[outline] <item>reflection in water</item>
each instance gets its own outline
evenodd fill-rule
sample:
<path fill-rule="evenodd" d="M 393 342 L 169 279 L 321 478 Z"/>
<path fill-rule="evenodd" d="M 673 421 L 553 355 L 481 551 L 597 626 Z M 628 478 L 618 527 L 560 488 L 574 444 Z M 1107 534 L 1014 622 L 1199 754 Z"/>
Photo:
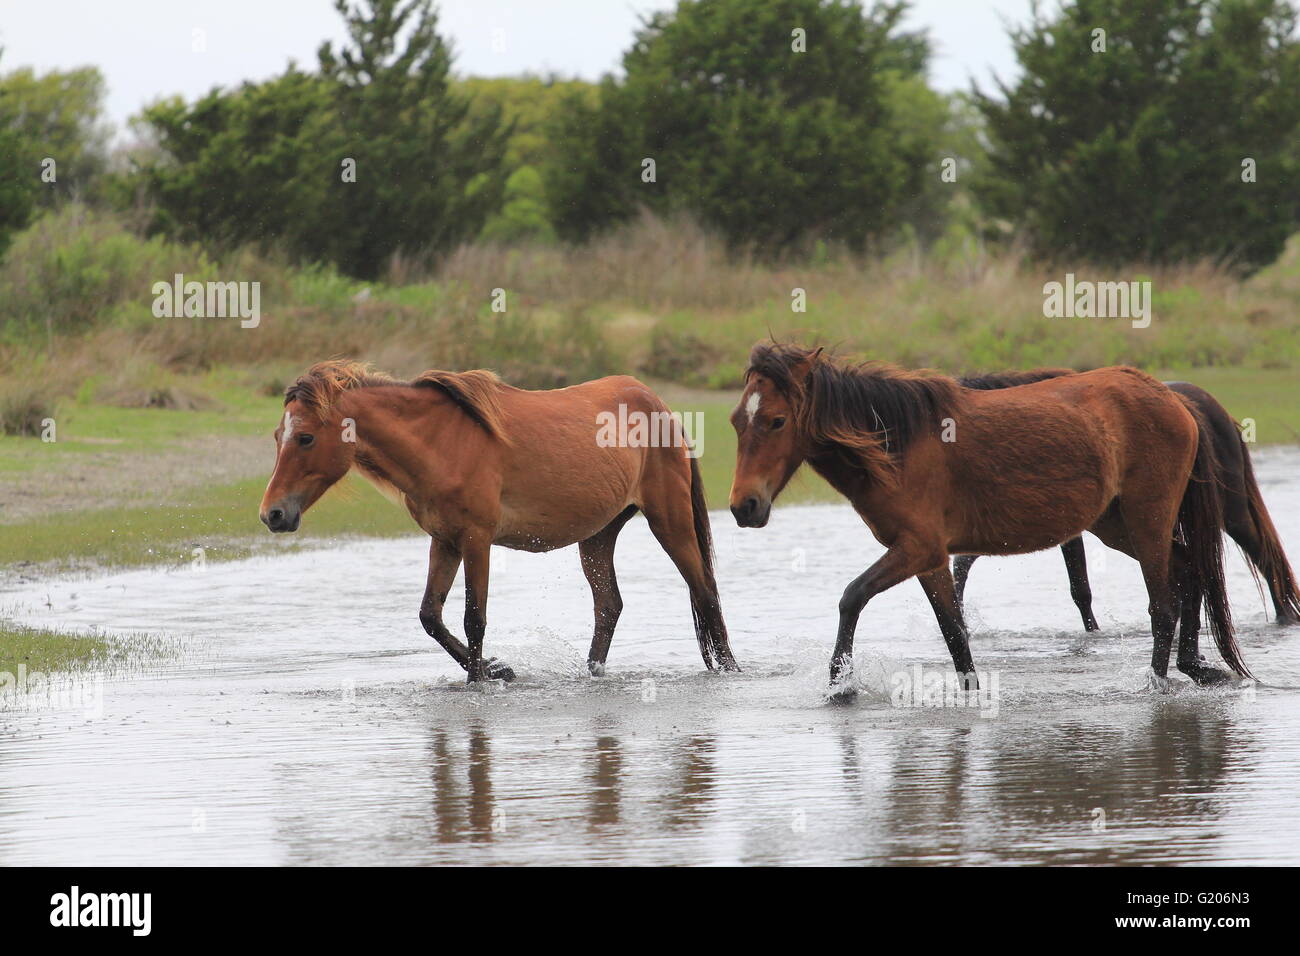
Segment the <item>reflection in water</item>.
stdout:
<path fill-rule="evenodd" d="M 611 735 L 603 735 L 595 738 L 590 772 L 588 779 L 589 805 L 588 818 L 590 830 L 597 831 L 603 826 L 617 824 L 620 818 L 620 775 L 624 764 L 619 738 Z"/>
<path fill-rule="evenodd" d="M 481 723 L 476 723 L 466 733 L 460 732 L 455 736 L 459 746 L 452 745 L 448 732 L 438 730 L 432 731 L 430 749 L 433 788 L 432 803 L 438 841 L 443 843 L 474 842 L 490 842 L 498 831 L 504 831 L 508 826 L 504 812 L 495 805 L 493 798 L 491 745 L 489 733 Z M 460 755 L 461 747 L 465 748 L 465 756 Z"/>
<path fill-rule="evenodd" d="M 1111 725 L 1068 718 L 1047 726 L 966 729 L 899 736 L 887 756 L 888 783 L 882 808 L 885 830 L 893 835 L 882 852 L 886 862 L 1011 862 L 1134 863 L 1199 857 L 1227 806 L 1225 777 L 1236 758 L 1255 748 L 1251 739 L 1216 709 L 1207 712 L 1201 699 L 1156 701 L 1144 723 Z M 861 773 L 856 764 L 849 766 L 852 738 L 841 738 L 847 778 Z M 860 845 L 864 859 L 883 855 Z"/>
<path fill-rule="evenodd" d="M 665 782 L 671 787 L 661 799 L 664 810 L 663 821 L 668 827 L 698 827 L 703 823 L 711 804 L 715 785 L 715 742 L 712 737 L 693 735 L 679 748 L 673 747 L 672 754 L 673 769 Z"/>

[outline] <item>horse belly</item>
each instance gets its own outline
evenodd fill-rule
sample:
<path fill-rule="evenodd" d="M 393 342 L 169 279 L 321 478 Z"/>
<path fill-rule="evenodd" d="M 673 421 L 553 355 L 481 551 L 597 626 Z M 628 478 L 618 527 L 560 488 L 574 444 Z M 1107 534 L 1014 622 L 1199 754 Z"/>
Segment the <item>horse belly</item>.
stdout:
<path fill-rule="evenodd" d="M 1014 468 L 986 475 L 984 481 L 967 486 L 968 503 L 960 532 L 950 544 L 951 552 L 1008 555 L 1030 553 L 1059 545 L 1077 536 L 1092 525 L 1106 509 L 1115 494 L 1114 466 L 1103 453 L 1077 448 L 1072 461 L 1058 462 L 1058 474 L 1050 478 L 1030 468 Z"/>
<path fill-rule="evenodd" d="M 541 553 L 575 544 L 597 533 L 617 515 L 566 516 L 562 517 L 544 512 L 525 514 L 516 514 L 503 509 L 502 520 L 492 543 L 513 549 Z"/>

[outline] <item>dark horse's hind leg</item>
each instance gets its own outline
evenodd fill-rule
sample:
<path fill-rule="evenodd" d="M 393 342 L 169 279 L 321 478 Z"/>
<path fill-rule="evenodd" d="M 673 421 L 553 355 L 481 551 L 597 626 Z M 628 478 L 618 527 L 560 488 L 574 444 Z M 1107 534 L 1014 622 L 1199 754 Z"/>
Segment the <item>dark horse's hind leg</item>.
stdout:
<path fill-rule="evenodd" d="M 952 564 L 952 575 L 955 592 L 955 599 L 959 607 L 964 606 L 964 593 L 971 568 L 978 556 L 973 554 L 964 554 L 954 557 Z"/>
<path fill-rule="evenodd" d="M 1173 576 L 1180 607 L 1180 618 L 1176 666 L 1178 670 L 1185 674 L 1198 684 L 1205 686 L 1231 682 L 1232 676 L 1220 669 L 1207 664 L 1199 652 L 1200 609 L 1202 598 L 1202 593 L 1183 544 L 1176 543 L 1173 552 Z"/>
<path fill-rule="evenodd" d="M 1070 588 L 1071 596 L 1080 613 L 1085 631 L 1092 632 L 1100 630 L 1092 611 L 1092 594 L 1087 569 L 1086 552 L 1082 536 L 1064 542 L 1060 547 L 1065 562 Z"/>
<path fill-rule="evenodd" d="M 1071 596 L 1079 611 L 1086 631 L 1098 631 L 1099 627 L 1092 612 L 1092 596 L 1087 573 L 1086 554 L 1082 538 L 1078 537 L 1060 545 L 1069 579 Z M 960 608 L 964 606 L 964 593 L 971 568 L 978 556 L 969 554 L 955 557 L 952 563 L 952 576 L 954 584 L 956 604 Z"/>
<path fill-rule="evenodd" d="M 588 670 L 594 676 L 604 676 L 606 658 L 623 605 L 616 578 L 613 558 L 617 537 L 625 524 L 636 512 L 636 506 L 630 506 L 599 532 L 579 544 L 582 567 L 592 591 L 594 606 L 595 630 L 588 659 Z"/>
<path fill-rule="evenodd" d="M 443 621 L 443 611 L 447 595 L 461 561 L 461 554 L 453 545 L 433 539 L 431 543 L 427 584 L 419 615 L 422 626 L 457 662 L 463 668 L 468 668 L 469 654 L 468 648 L 447 629 Z M 487 662 L 487 676 L 494 679 L 515 680 L 514 671 L 504 664 L 492 659 Z"/>

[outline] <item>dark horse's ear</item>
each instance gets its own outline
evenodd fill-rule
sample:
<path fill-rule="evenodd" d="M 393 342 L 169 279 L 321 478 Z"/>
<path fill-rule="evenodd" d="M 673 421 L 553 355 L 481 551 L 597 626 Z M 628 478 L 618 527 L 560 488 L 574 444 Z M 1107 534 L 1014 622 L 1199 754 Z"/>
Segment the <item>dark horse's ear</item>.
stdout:
<path fill-rule="evenodd" d="M 791 365 L 790 369 L 792 376 L 797 382 L 801 383 L 806 379 L 818 362 L 825 348 L 819 347 L 811 352 L 804 352 L 803 356 L 795 363 Z"/>

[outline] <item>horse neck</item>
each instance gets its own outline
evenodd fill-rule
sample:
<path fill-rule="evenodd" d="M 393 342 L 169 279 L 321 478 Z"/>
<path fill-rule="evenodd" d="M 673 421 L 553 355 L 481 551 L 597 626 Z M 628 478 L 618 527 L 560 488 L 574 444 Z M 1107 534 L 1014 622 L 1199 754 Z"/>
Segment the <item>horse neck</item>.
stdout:
<path fill-rule="evenodd" d="M 403 386 L 382 386 L 354 390 L 343 395 L 336 404 L 342 418 L 353 418 L 356 424 L 356 466 L 369 478 L 381 484 L 387 482 L 405 494 L 412 494 L 418 482 L 417 476 L 420 470 L 428 467 L 430 454 L 436 454 L 436 438 L 452 416 L 464 414 L 436 390 Z M 411 434 L 417 427 L 422 441 L 412 441 Z"/>

